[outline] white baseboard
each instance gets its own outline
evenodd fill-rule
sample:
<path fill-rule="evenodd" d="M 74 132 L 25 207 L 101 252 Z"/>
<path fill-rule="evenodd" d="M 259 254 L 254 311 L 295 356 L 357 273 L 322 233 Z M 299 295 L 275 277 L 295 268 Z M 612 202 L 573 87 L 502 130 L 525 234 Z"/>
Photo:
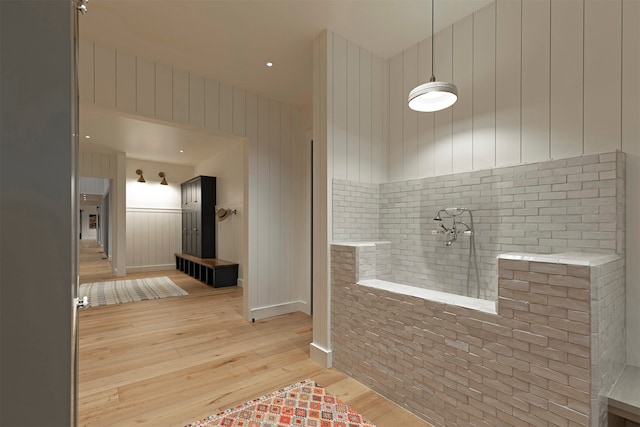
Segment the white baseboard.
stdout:
<path fill-rule="evenodd" d="M 275 316 L 299 311 L 306 312 L 307 308 L 307 304 L 302 301 L 295 301 L 293 302 L 286 303 L 263 307 L 255 308 L 250 310 L 251 317 L 253 320 L 257 320 L 261 319 Z"/>
<path fill-rule="evenodd" d="M 332 367 L 332 350 L 325 349 L 325 348 L 315 343 L 310 343 L 310 359 L 323 366 L 328 368 Z"/>
<path fill-rule="evenodd" d="M 126 268 L 127 273 L 146 272 L 156 271 L 173 270 L 176 268 L 175 263 L 171 264 L 154 265 L 146 266 L 135 266 Z"/>

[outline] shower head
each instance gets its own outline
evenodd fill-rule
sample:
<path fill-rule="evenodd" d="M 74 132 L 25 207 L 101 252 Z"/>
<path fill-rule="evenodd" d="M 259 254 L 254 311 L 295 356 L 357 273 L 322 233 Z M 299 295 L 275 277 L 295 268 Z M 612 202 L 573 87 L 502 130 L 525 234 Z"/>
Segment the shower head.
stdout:
<path fill-rule="evenodd" d="M 442 221 L 442 219 L 440 215 L 440 211 L 439 211 L 434 219 L 436 221 Z"/>

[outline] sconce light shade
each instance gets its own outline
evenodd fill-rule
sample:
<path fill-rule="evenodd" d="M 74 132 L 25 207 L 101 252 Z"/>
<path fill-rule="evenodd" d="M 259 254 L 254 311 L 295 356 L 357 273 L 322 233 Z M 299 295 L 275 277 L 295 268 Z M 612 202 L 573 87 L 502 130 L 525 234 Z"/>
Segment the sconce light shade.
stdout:
<path fill-rule="evenodd" d="M 408 105 L 412 110 L 420 112 L 433 112 L 442 110 L 448 108 L 456 102 L 457 98 L 457 88 L 455 84 L 447 82 L 438 82 L 432 77 L 431 81 L 427 83 L 418 86 L 411 91 L 408 97 Z"/>
<path fill-rule="evenodd" d="M 137 175 L 139 175 L 139 179 L 138 177 L 137 182 L 141 182 L 142 183 L 146 182 L 146 181 L 143 176 L 143 171 L 141 169 L 137 169 L 136 172 Z"/>
<path fill-rule="evenodd" d="M 166 180 L 166 176 L 164 172 L 159 172 L 159 177 L 163 178 L 162 179 L 160 183 L 162 185 L 168 185 L 167 181 Z"/>

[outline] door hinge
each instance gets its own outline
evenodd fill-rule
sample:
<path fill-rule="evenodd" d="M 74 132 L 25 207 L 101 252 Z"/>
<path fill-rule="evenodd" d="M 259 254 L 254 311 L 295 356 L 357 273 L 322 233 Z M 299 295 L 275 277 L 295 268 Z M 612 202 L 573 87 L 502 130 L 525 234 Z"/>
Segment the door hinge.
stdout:
<path fill-rule="evenodd" d="M 87 6 L 88 0 L 76 0 L 76 4 L 77 4 L 76 8 L 84 15 L 87 11 Z"/>
<path fill-rule="evenodd" d="M 88 296 L 84 296 L 82 299 L 76 298 L 75 297 L 75 302 L 76 308 L 89 308 L 90 306 Z"/>

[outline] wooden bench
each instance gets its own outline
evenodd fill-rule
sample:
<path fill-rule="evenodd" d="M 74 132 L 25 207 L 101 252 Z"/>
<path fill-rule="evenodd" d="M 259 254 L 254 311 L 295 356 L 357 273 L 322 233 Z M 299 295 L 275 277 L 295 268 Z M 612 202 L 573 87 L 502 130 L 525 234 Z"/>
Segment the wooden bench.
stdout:
<path fill-rule="evenodd" d="M 608 398 L 608 412 L 640 425 L 640 368 L 627 365 L 619 379 L 610 392 Z"/>
<path fill-rule="evenodd" d="M 180 253 L 176 253 L 176 269 L 181 271 L 205 283 L 214 287 L 236 286 L 238 277 L 238 264 L 214 258 L 198 258 L 188 254 Z"/>

